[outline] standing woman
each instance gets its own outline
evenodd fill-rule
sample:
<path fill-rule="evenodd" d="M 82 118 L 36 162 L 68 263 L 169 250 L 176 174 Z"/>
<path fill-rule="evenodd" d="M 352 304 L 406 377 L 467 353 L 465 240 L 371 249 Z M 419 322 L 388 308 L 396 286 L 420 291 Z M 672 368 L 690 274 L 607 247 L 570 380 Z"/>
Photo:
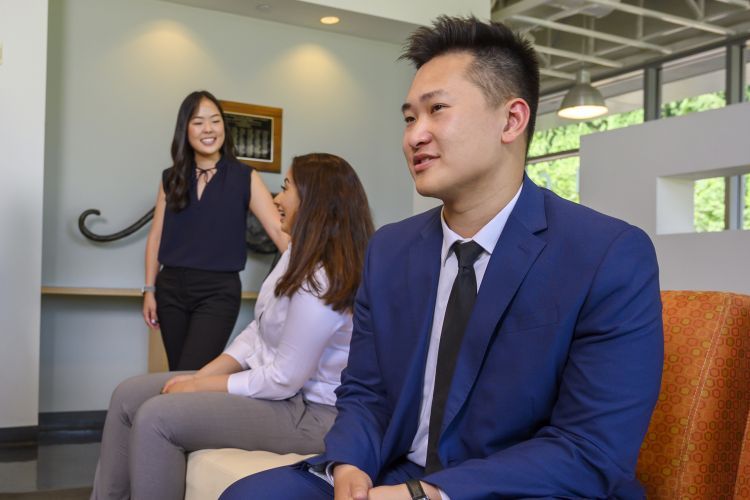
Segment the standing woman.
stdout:
<path fill-rule="evenodd" d="M 283 230 L 291 235 L 292 242 L 261 287 L 253 321 L 219 356 L 195 373 L 155 373 L 134 377 L 122 382 L 113 392 L 104 427 L 92 498 L 181 500 L 184 496 L 187 453 L 204 448 L 233 448 L 302 454 L 321 453 L 324 449 L 323 438 L 336 417 L 335 391 L 340 384 L 340 374 L 347 362 L 352 329 L 352 310 L 363 266 L 366 246 L 373 227 L 366 196 L 356 173 L 346 161 L 331 154 L 309 154 L 294 159 L 276 201 L 281 217 Z"/>
<path fill-rule="evenodd" d="M 247 211 L 252 211 L 281 252 L 286 250 L 290 238 L 281 231 L 279 215 L 268 190 L 257 172 L 235 159 L 231 136 L 226 134 L 223 110 L 215 97 L 207 91 L 194 91 L 184 99 L 179 110 L 171 148 L 173 165 L 162 172 L 152 226 L 146 243 L 143 318 L 151 329 L 160 328 L 170 370 L 193 370 L 201 367 L 221 352 L 234 327 L 240 309 L 241 291 L 239 272 L 244 269 L 246 260 L 245 232 Z"/>

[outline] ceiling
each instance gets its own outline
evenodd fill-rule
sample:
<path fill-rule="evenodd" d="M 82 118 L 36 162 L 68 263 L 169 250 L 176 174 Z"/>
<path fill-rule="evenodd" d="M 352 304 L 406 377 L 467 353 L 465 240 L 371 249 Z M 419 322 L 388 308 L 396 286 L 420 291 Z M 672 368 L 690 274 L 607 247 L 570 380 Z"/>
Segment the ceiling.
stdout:
<path fill-rule="evenodd" d="M 750 34 L 750 0 L 497 0 L 493 3 L 492 20 L 503 22 L 524 33 L 533 40 L 540 57 L 543 93 L 573 83 L 577 70 L 584 68 L 590 71 L 592 79 L 653 60 L 731 37 Z"/>
<path fill-rule="evenodd" d="M 593 80 L 663 57 L 732 37 L 750 34 L 750 0 L 486 0 L 492 4 L 492 19 L 506 23 L 532 39 L 540 56 L 542 79 L 542 94 L 557 94 L 573 84 L 577 71 L 584 68 L 590 71 Z M 411 23 L 298 0 L 165 0 L 175 3 L 371 39 L 400 44 L 417 26 Z M 332 26 L 323 26 L 318 20 L 325 15 L 338 15 L 343 22 Z M 700 73 L 711 69 L 697 66 L 708 62 L 699 58 L 689 61 L 690 71 Z M 723 60 L 719 54 L 714 56 L 722 64 Z"/>
<path fill-rule="evenodd" d="M 364 14 L 358 12 L 296 0 L 164 0 L 169 2 L 277 22 L 387 42 L 401 44 L 417 26 L 407 22 Z M 330 25 L 320 24 L 320 18 L 325 16 L 338 16 L 341 20 L 340 24 Z"/>

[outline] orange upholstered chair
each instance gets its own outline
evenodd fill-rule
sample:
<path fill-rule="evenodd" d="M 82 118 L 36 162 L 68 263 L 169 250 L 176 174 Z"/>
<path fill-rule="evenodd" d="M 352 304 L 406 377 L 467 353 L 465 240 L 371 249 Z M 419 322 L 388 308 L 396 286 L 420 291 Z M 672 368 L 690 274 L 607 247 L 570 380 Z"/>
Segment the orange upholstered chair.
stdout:
<path fill-rule="evenodd" d="M 637 476 L 645 486 L 648 499 L 750 499 L 750 441 L 747 412 L 750 408 L 750 297 L 731 293 L 713 292 L 665 291 L 662 295 L 665 344 L 665 363 L 660 395 L 639 457 Z"/>
<path fill-rule="evenodd" d="M 735 487 L 734 498 L 737 500 L 750 500 L 750 418 L 745 428 L 745 432 L 737 475 L 737 479 Z"/>

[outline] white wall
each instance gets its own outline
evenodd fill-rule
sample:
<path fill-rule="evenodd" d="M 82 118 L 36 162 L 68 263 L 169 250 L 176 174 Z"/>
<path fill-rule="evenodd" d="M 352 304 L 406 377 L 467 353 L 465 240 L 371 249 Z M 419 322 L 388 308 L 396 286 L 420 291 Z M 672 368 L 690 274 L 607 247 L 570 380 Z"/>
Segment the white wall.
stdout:
<path fill-rule="evenodd" d="M 86 208 L 99 208 L 104 218 L 90 226 L 100 234 L 118 230 L 140 217 L 153 204 L 161 170 L 169 165 L 169 147 L 178 105 L 190 90 L 206 88 L 222 99 L 280 107 L 284 109 L 282 162 L 285 171 L 292 156 L 313 151 L 338 153 L 352 163 L 363 181 L 378 225 L 408 216 L 412 208 L 412 186 L 400 149 L 402 122 L 399 109 L 413 73 L 405 63 L 396 63 L 400 46 L 152 0 L 59 0 L 50 4 L 50 29 L 44 227 L 43 284 L 59 286 L 140 287 L 143 279 L 143 253 L 146 229 L 115 244 L 95 244 L 78 234 L 77 217 Z M 94 299 L 46 297 L 43 304 L 40 412 L 105 409 L 112 387 L 126 376 L 146 371 L 147 335 L 139 317 L 140 305 L 138 299 Z M 270 260 L 252 255 L 242 276 L 245 290 L 258 290 Z M 283 175 L 263 174 L 271 189 L 278 189 Z M 245 304 L 238 326 L 252 318 L 250 302 Z"/>
<path fill-rule="evenodd" d="M 33 426 L 37 424 L 40 302 L 44 149 L 46 47 L 48 6 L 46 0 L 0 0 L 0 43 L 3 47 L 3 60 L 0 69 L 0 174 L 4 180 L 0 184 L 0 290 L 0 369 L 0 427 L 14 427 Z"/>
<path fill-rule="evenodd" d="M 625 220 L 644 229 L 654 241 L 659 261 L 661 289 L 719 290 L 750 294 L 750 231 L 728 231 L 709 233 L 658 234 L 658 224 L 674 227 L 675 215 L 667 210 L 667 200 L 658 203 L 659 196 L 671 195 L 676 202 L 685 205 L 685 196 L 691 196 L 692 190 L 681 189 L 681 180 L 724 175 L 750 170 L 750 148 L 748 144 L 748 125 L 750 121 L 750 102 L 720 109 L 660 120 L 602 133 L 583 136 L 581 143 L 580 187 L 582 203 L 595 209 Z M 671 183 L 673 189 L 660 195 L 657 186 Z M 662 213 L 656 209 L 661 203 Z"/>

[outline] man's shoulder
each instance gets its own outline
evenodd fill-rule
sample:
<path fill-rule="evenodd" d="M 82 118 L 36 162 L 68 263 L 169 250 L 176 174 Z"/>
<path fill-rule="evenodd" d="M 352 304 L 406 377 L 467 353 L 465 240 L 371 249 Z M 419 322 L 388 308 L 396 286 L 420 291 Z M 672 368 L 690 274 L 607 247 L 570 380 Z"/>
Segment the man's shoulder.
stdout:
<path fill-rule="evenodd" d="M 592 261 L 601 261 L 615 245 L 624 245 L 639 251 L 655 260 L 655 255 L 653 243 L 647 233 L 642 229 L 618 218 L 599 212 L 587 206 L 564 199 L 545 189 L 545 209 L 547 221 L 547 229 L 542 237 L 550 249 L 554 248 L 568 256 L 570 263 L 578 262 L 585 266 L 591 265 Z"/>
<path fill-rule="evenodd" d="M 542 188 L 545 199 L 546 214 L 550 227 L 556 227 L 566 232 L 572 232 L 576 234 L 594 232 L 602 236 L 618 234 L 630 229 L 640 231 L 640 229 L 618 218 L 605 214 L 585 205 L 565 199 L 546 189 Z"/>

